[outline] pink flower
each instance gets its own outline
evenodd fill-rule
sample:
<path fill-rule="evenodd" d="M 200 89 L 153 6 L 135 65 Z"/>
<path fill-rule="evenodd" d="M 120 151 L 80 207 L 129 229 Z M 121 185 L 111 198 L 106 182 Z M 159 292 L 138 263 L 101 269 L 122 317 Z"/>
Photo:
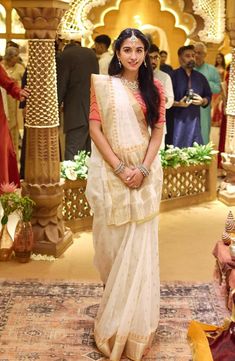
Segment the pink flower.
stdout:
<path fill-rule="evenodd" d="M 0 193 L 14 193 L 16 191 L 17 187 L 14 183 L 15 182 L 9 183 L 5 182 L 7 183 L 2 183 L 0 186 Z"/>

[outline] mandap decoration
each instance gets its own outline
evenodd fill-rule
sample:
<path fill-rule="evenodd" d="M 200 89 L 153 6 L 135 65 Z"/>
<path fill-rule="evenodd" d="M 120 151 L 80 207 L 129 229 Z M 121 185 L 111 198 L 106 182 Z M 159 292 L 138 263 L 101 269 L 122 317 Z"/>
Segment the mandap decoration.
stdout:
<path fill-rule="evenodd" d="M 107 13 L 114 10 L 118 10 L 120 6 L 121 0 L 117 0 L 111 5 L 108 0 L 72 0 L 70 4 L 69 8 L 65 13 L 61 21 L 57 30 L 58 35 L 67 40 L 71 39 L 73 33 L 77 33 L 81 36 L 82 42 L 86 44 L 87 46 L 91 46 L 93 42 L 92 35 L 96 27 L 104 23 L 104 18 Z M 167 0 L 159 0 L 161 7 L 161 11 L 169 11 L 175 18 L 175 26 L 184 30 L 187 35 L 193 33 L 196 27 L 196 21 L 192 15 L 184 11 L 185 4 L 182 0 L 174 1 L 174 2 Z M 102 13 L 101 18 L 99 24 L 95 24 L 90 21 L 88 17 L 91 10 L 96 7 L 105 5 L 106 3 L 107 5 Z M 140 29 L 144 31 L 144 28 L 140 27 Z"/>
<path fill-rule="evenodd" d="M 94 26 L 91 21 L 88 20 L 87 16 L 92 8 L 97 6 L 104 5 L 108 0 L 96 0 L 92 1 L 88 0 L 72 0 L 69 8 L 65 13 L 63 17 L 57 30 L 58 34 L 64 36 L 68 35 L 72 33 L 78 33 L 84 38 L 89 38 L 92 34 Z"/>
<path fill-rule="evenodd" d="M 204 28 L 198 34 L 201 40 L 205 42 L 219 43 L 223 40 L 225 32 L 225 0 L 192 0 L 193 4 L 193 9 L 196 14 L 201 16 L 204 20 Z"/>

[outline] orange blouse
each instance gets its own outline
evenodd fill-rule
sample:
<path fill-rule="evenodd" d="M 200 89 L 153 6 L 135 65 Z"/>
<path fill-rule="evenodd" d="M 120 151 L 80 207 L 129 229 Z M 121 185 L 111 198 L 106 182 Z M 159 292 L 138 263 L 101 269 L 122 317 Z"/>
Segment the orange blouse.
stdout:
<path fill-rule="evenodd" d="M 159 112 L 159 117 L 158 121 L 155 122 L 157 123 L 161 123 L 165 122 L 165 94 L 164 89 L 161 83 L 161 82 L 156 79 L 154 79 L 154 83 L 158 91 L 160 99 Z M 90 111 L 89 120 L 92 121 L 97 121 L 101 122 L 101 119 L 97 103 L 95 92 L 93 87 L 91 87 L 90 102 Z M 146 115 L 147 109 L 144 101 L 141 95 L 138 91 L 134 91 L 133 94 L 140 105 L 144 115 Z"/>

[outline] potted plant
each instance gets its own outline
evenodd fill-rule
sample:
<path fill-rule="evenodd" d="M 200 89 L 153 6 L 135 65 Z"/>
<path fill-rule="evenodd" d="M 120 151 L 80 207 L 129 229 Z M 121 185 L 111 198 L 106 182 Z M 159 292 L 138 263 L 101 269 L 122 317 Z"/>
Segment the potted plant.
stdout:
<path fill-rule="evenodd" d="M 0 202 L 2 206 L 3 212 L 1 219 L 1 224 L 2 226 L 0 234 L 0 261 L 6 261 L 10 259 L 12 255 L 13 249 L 13 241 L 11 235 L 10 235 L 7 227 L 8 219 L 9 215 L 11 214 L 19 208 L 21 197 L 16 191 L 17 186 L 13 183 L 5 183 L 0 185 Z"/>
<path fill-rule="evenodd" d="M 18 209 L 19 214 L 20 218 L 16 226 L 14 238 L 14 242 L 13 247 L 15 254 L 16 259 L 21 263 L 25 263 L 29 261 L 33 247 L 33 231 L 31 221 L 33 209 L 35 205 L 35 202 L 27 196 L 23 196 L 25 197 L 21 197 Z"/>

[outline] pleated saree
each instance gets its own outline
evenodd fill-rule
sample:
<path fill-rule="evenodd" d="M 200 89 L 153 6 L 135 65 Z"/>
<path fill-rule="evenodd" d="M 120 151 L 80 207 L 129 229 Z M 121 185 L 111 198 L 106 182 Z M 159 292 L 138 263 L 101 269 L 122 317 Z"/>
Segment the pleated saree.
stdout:
<path fill-rule="evenodd" d="M 93 225 L 93 237 L 95 252 L 94 262 L 100 273 L 102 281 L 106 286 L 95 323 L 95 338 L 98 349 L 111 361 L 119 361 L 123 354 L 132 360 L 139 361 L 150 346 L 159 321 L 160 282 L 159 278 L 158 241 L 158 216 L 162 182 L 162 169 L 158 155 L 152 163 L 150 175 L 146 177 L 139 189 L 130 189 L 114 174 L 112 169 L 104 160 L 94 144 L 92 144 L 92 154 L 90 160 L 86 195 L 94 214 Z M 128 166 L 137 166 L 143 162 L 149 142 L 150 136 L 142 110 L 138 102 L 130 91 L 124 87 L 119 78 L 99 75 L 92 76 L 92 86 L 95 93 L 101 119 L 103 132 L 116 155 Z"/>

